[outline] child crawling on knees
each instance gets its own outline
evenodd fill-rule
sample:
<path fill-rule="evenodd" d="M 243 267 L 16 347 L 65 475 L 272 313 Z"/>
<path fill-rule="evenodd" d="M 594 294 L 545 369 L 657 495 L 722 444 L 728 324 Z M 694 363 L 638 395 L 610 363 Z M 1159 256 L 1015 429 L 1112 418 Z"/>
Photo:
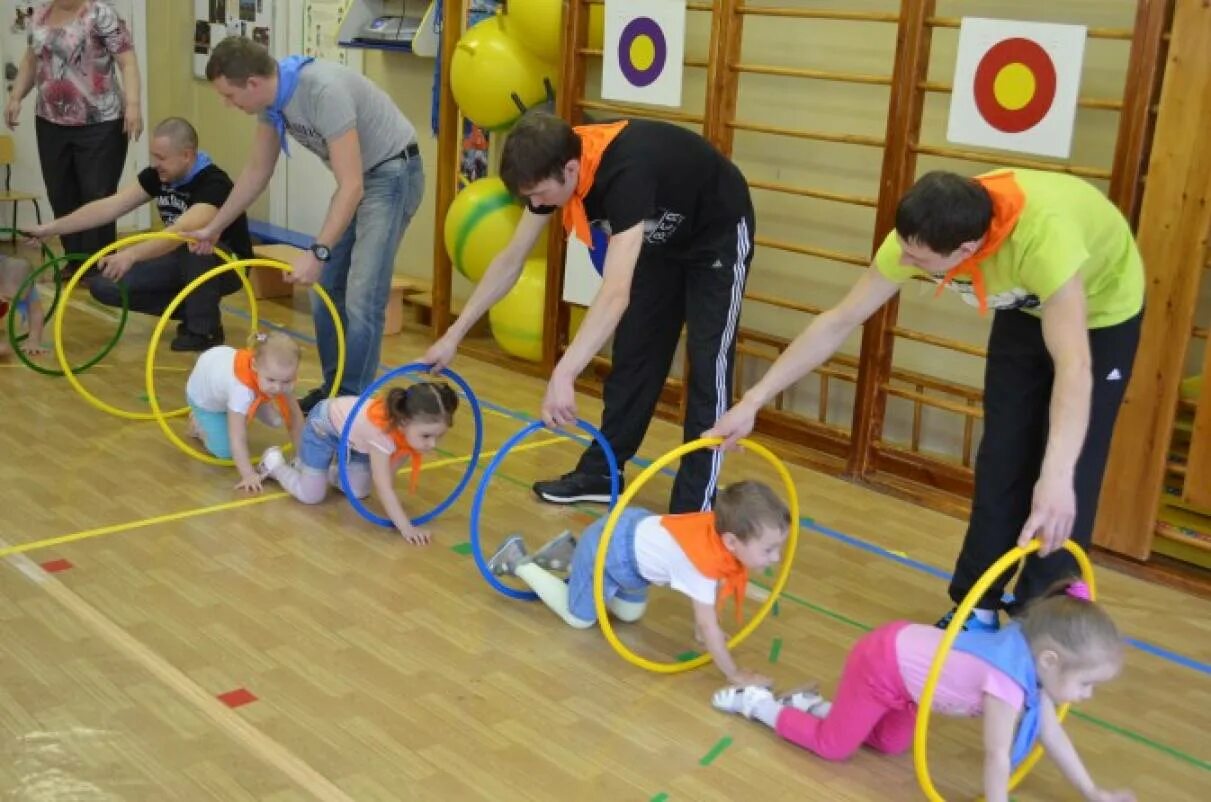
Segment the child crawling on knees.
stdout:
<path fill-rule="evenodd" d="M 1095 784 L 1057 717 L 1056 706 L 1090 699 L 1095 687 L 1118 676 L 1123 662 L 1123 638 L 1105 610 L 1091 599 L 1085 583 L 1065 581 L 1028 606 L 1020 620 L 996 632 L 966 631 L 959 634 L 938 680 L 931 711 L 945 715 L 983 718 L 985 799 L 989 802 L 1007 802 L 1011 772 L 1039 742 L 1069 782 L 1088 802 L 1134 802 L 1130 790 L 1106 790 Z M 901 754 L 912 747 L 919 702 L 930 666 L 945 632 L 935 627 L 901 621 L 885 624 L 859 639 L 847 657 L 834 701 L 830 703 L 808 688 L 777 698 L 766 687 L 727 687 L 715 693 L 711 704 L 720 711 L 739 714 L 770 727 L 783 738 L 827 760 L 846 760 L 863 745 L 886 754 Z"/>
<path fill-rule="evenodd" d="M 729 597 L 734 599 L 739 618 L 749 570 L 762 570 L 779 562 L 790 524 L 788 509 L 767 485 L 753 481 L 740 481 L 719 492 L 714 511 L 663 516 L 637 507 L 622 511 L 608 546 L 604 578 L 607 609 L 623 622 L 635 622 L 645 613 L 649 585 L 668 586 L 692 599 L 696 633 L 720 670 L 733 684 L 770 685 L 769 678 L 738 666 L 727 648 L 727 638 L 718 621 L 717 608 Z M 488 563 L 495 575 L 514 575 L 528 585 L 552 611 L 574 628 L 589 628 L 597 618 L 593 593 L 593 575 L 600 537 L 605 524 L 605 516 L 586 528 L 578 543 L 569 532 L 561 535 L 528 556 L 520 536 L 509 537 Z M 569 570 L 566 583 L 551 571 Z"/>

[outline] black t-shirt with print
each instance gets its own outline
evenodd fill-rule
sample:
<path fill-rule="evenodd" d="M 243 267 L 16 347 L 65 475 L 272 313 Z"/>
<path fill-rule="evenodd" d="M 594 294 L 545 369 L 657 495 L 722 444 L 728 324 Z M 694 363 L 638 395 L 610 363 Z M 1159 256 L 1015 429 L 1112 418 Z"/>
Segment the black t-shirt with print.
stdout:
<path fill-rule="evenodd" d="M 201 170 L 192 180 L 175 188 L 162 183 L 156 171 L 149 167 L 140 172 L 137 179 L 141 187 L 155 201 L 158 213 L 165 226 L 171 226 L 187 209 L 199 203 L 209 204 L 218 209 L 225 203 L 233 188 L 233 183 L 226 173 L 216 165 L 210 164 Z M 242 214 L 223 231 L 220 240 L 220 247 L 226 246 L 237 258 L 252 258 L 253 254 L 246 215 Z"/>
<path fill-rule="evenodd" d="M 590 223 L 609 234 L 625 231 L 643 221 L 645 247 L 663 247 L 682 256 L 712 250 L 719 239 L 734 241 L 738 219 L 752 216 L 751 200 L 745 179 L 737 167 L 700 135 L 671 123 L 632 119 L 605 149 L 584 203 Z M 536 214 L 551 213 L 553 208 L 531 208 Z"/>

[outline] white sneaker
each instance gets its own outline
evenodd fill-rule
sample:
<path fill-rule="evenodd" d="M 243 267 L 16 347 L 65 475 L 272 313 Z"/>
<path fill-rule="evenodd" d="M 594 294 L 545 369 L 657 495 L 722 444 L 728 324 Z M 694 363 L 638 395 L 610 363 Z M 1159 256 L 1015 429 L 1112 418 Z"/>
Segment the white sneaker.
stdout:
<path fill-rule="evenodd" d="M 757 686 L 749 686 L 739 687 L 731 686 L 717 691 L 712 698 L 712 704 L 714 708 L 723 712 L 740 714 L 748 718 L 752 718 L 756 707 L 760 702 L 774 699 L 772 692 L 768 688 Z"/>
<path fill-rule="evenodd" d="M 276 446 L 271 446 L 265 450 L 257 467 L 258 472 L 262 477 L 273 474 L 272 472 L 285 465 L 286 461 L 280 448 Z"/>

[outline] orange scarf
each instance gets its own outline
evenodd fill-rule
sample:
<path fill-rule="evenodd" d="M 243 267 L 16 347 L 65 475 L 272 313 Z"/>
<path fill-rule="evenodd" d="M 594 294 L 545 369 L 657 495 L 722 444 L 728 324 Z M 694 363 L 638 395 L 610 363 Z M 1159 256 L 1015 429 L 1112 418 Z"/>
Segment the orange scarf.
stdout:
<path fill-rule="evenodd" d="M 747 580 L 747 570 L 735 555 L 728 551 L 715 527 L 715 512 L 700 512 L 660 516 L 661 524 L 672 536 L 697 570 L 707 577 L 724 581 L 717 598 L 717 607 L 722 607 L 725 600 L 730 596 L 735 600 L 737 622 L 741 622 L 742 608 Z"/>
<path fill-rule="evenodd" d="M 393 461 L 406 454 L 410 457 L 410 465 L 411 469 L 409 491 L 415 493 L 417 488 L 421 469 L 422 455 L 409 444 L 403 431 L 392 425 L 383 399 L 379 398 L 370 401 L 366 407 L 366 414 L 371 423 L 391 437 L 395 448 L 391 455 Z"/>
<path fill-rule="evenodd" d="M 250 421 L 263 403 L 272 399 L 278 409 L 285 424 L 289 424 L 291 417 L 291 410 L 284 395 L 269 396 L 260 388 L 258 376 L 252 365 L 254 354 L 251 349 L 241 349 L 236 351 L 234 366 L 235 376 L 239 382 L 254 392 L 254 398 L 247 412 L 247 417 Z"/>
<path fill-rule="evenodd" d="M 579 161 L 579 175 L 577 187 L 563 210 L 563 224 L 566 232 L 573 232 L 589 249 L 593 247 L 589 222 L 584 203 L 584 199 L 592 188 L 594 178 L 602 156 L 609 145 L 628 123 L 627 119 L 613 123 L 579 126 L 573 129 L 582 142 L 582 151 Z"/>
<path fill-rule="evenodd" d="M 1026 204 L 1026 197 L 1016 180 L 1012 171 L 1001 171 L 974 179 L 992 196 L 993 216 L 983 244 L 976 252 L 946 273 L 938 287 L 936 295 L 940 295 L 944 287 L 958 276 L 965 273 L 971 275 L 971 283 L 979 305 L 979 312 L 984 315 L 987 311 L 987 298 L 983 272 L 980 268 L 982 261 L 996 252 L 1012 232 Z"/>

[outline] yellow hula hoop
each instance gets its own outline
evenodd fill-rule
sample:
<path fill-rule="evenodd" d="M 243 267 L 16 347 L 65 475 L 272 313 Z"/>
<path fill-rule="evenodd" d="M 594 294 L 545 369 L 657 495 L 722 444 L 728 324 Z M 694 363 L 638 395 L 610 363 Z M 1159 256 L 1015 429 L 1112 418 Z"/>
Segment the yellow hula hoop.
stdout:
<path fill-rule="evenodd" d="M 229 262 L 216 266 L 192 281 L 173 298 L 158 321 L 151 338 L 147 354 L 145 377 L 147 398 L 151 407 L 151 413 L 171 442 L 187 455 L 213 465 L 230 466 L 234 464 L 234 460 L 220 458 L 195 448 L 180 437 L 167 423 L 172 414 L 162 413 L 154 385 L 155 359 L 158 344 L 172 313 L 186 298 L 189 294 L 206 281 L 226 271 L 249 267 L 268 267 L 290 272 L 292 266 L 278 260 L 254 258 Z M 336 334 L 338 355 L 335 376 L 329 397 L 335 396 L 342 380 L 346 357 L 345 337 L 339 313 L 329 295 L 320 285 L 316 284 L 311 287 L 326 305 L 332 317 Z"/>
<path fill-rule="evenodd" d="M 1016 547 L 1005 554 L 984 573 L 957 608 L 935 655 L 922 690 L 914 733 L 914 768 L 921 789 L 930 802 L 945 802 L 933 783 L 928 769 L 927 740 L 932 701 L 945 661 L 962 626 L 974 609 L 978 601 L 995 581 L 1017 562 L 1040 548 L 1040 542 L 1035 540 L 1025 547 Z M 1096 599 L 1096 585 L 1092 566 L 1084 550 L 1072 540 L 1064 542 L 1064 548 L 1072 554 L 1078 564 L 1083 580 L 1089 589 L 1091 599 Z M 1042 746 L 1037 744 L 1009 779 L 1010 792 L 1026 777 L 1043 754 Z M 1066 704 L 1057 709 L 1058 720 L 1063 721 L 1070 706 Z"/>
<path fill-rule="evenodd" d="M 692 451 L 722 443 L 722 438 L 700 438 L 672 449 L 649 465 L 626 489 L 610 512 L 601 535 L 595 560 L 593 580 L 595 605 L 601 629 L 609 643 L 622 658 L 633 665 L 656 673 L 671 674 L 688 671 L 706 664 L 712 659 L 708 652 L 684 662 L 660 662 L 649 660 L 636 654 L 619 640 L 610 621 L 604 597 L 604 569 L 609 543 L 621 513 L 629 504 L 643 485 L 669 463 Z M 736 648 L 759 626 L 773 607 L 788 580 L 797 545 L 799 530 L 799 502 L 793 479 L 783 462 L 767 448 L 750 440 L 740 440 L 740 445 L 762 457 L 772 466 L 782 479 L 788 500 L 790 515 L 790 529 L 781 568 L 768 597 L 753 617 L 728 643 L 729 648 Z"/>
<path fill-rule="evenodd" d="M 85 388 L 73 372 L 68 362 L 63 345 L 63 325 L 69 297 L 87 271 L 103 257 L 122 248 L 152 239 L 170 239 L 185 243 L 193 241 L 173 232 L 158 231 L 133 235 L 119 240 L 99 250 L 84 262 L 63 288 L 59 303 L 58 314 L 54 315 L 53 336 L 54 351 L 64 376 L 81 397 L 94 408 L 118 417 L 130 420 L 152 420 L 157 417 L 153 413 L 128 411 L 114 406 L 98 398 Z M 251 326 L 255 329 L 258 323 L 258 309 L 252 286 L 242 271 L 239 275 L 248 297 Z M 177 417 L 188 413 L 188 406 L 165 413 L 169 417 Z M 226 263 L 232 262 L 231 256 L 216 247 L 214 253 Z"/>

